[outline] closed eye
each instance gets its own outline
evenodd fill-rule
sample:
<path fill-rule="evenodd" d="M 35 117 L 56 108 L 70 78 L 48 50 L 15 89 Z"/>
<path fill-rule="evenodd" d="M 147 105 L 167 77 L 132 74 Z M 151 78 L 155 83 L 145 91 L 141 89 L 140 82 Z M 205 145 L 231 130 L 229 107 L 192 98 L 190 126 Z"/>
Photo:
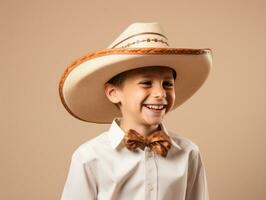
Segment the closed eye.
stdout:
<path fill-rule="evenodd" d="M 165 87 L 169 87 L 169 88 L 173 87 L 174 84 L 170 81 L 166 81 L 164 82 L 163 83 L 164 88 Z M 141 82 L 140 83 L 140 84 L 145 85 L 147 86 L 152 84 L 152 81 L 143 81 Z"/>
<path fill-rule="evenodd" d="M 151 81 L 144 81 L 139 84 L 150 85 L 151 83 Z"/>
<path fill-rule="evenodd" d="M 164 86 L 165 85 L 168 87 L 172 87 L 174 85 L 172 84 L 174 83 L 170 82 L 166 81 L 168 82 L 164 82 Z"/>

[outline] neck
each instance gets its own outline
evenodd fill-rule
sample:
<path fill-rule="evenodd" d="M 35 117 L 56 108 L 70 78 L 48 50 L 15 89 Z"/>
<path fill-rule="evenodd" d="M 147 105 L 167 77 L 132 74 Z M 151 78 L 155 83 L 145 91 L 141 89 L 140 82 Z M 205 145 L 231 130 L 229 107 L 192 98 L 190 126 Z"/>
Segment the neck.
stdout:
<path fill-rule="evenodd" d="M 133 129 L 142 135 L 146 137 L 147 136 L 155 131 L 159 130 L 160 128 L 159 124 L 151 125 L 138 124 L 136 123 L 127 121 L 122 118 L 121 118 L 119 122 L 119 125 L 121 129 L 125 132 L 127 132 L 130 130 L 128 129 Z"/>

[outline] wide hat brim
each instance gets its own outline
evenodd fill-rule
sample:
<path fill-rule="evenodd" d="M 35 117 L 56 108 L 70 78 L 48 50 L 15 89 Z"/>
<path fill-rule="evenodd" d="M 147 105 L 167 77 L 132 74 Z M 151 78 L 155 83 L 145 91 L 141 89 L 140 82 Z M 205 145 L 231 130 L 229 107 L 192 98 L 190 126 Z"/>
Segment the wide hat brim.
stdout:
<path fill-rule="evenodd" d="M 112 103 L 108 99 L 105 95 L 104 88 L 104 84 L 111 78 L 119 73 L 136 68 L 152 66 L 164 66 L 169 67 L 175 70 L 177 75 L 175 83 L 175 89 L 176 99 L 172 111 L 191 97 L 202 85 L 208 76 L 212 63 L 212 55 L 210 49 L 194 49 L 172 48 L 117 48 L 99 51 L 86 54 L 69 65 L 64 72 L 60 80 L 59 87 L 59 92 L 61 100 L 64 106 L 70 114 L 79 119 L 87 122 L 102 123 L 111 123 L 114 117 L 122 117 L 119 109 Z"/>

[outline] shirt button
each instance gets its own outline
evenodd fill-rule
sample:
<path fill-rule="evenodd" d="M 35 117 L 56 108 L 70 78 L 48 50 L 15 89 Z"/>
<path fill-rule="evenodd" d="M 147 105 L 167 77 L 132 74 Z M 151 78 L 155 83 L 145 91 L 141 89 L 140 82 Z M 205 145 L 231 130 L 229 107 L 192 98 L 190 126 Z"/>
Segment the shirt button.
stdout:
<path fill-rule="evenodd" d="M 149 186 L 150 191 L 154 190 L 153 189 L 153 187 L 150 183 Z"/>

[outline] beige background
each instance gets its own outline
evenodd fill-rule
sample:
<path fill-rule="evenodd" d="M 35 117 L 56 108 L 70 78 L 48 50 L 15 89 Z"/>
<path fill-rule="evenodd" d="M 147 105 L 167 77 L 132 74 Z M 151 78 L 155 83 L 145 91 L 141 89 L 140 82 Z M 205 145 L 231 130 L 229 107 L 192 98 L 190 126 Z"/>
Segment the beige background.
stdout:
<path fill-rule="evenodd" d="M 87 52 L 106 48 L 131 22 L 159 22 L 163 26 L 173 47 L 213 48 L 214 58 L 213 68 L 207 82 L 191 99 L 166 117 L 164 121 L 168 128 L 189 138 L 199 145 L 202 152 L 207 173 L 211 200 L 262 200 L 266 198 L 266 155 L 265 143 L 266 139 L 266 109 L 265 51 L 266 43 L 266 4 L 264 0 L 230 1 L 215 1 L 211 0 L 189 1 L 99 1 L 94 0 L 60 1 L 15 1 L 1 0 L 0 11 L 0 62 L 1 117 L 0 160 L 0 199 L 42 200 L 59 199 L 65 182 L 73 150 L 82 143 L 107 129 L 110 125 L 100 125 L 81 122 L 69 115 L 61 104 L 58 94 L 58 81 L 67 64 Z"/>

